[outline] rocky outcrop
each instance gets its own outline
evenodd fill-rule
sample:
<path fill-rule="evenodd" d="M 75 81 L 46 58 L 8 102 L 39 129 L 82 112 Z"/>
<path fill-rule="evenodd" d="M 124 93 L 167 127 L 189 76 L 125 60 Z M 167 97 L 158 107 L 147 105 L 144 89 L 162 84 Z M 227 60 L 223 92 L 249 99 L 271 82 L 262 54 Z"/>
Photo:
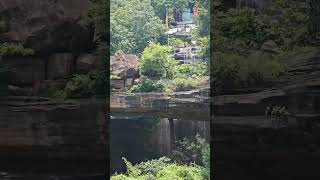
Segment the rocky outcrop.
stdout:
<path fill-rule="evenodd" d="M 130 78 L 134 78 L 138 77 L 138 59 L 135 55 L 129 54 L 125 54 L 125 53 L 121 51 L 117 51 L 112 57 L 111 55 L 110 62 L 111 74 L 115 75 L 123 79 Z"/>
<path fill-rule="evenodd" d="M 135 79 L 139 77 L 138 66 L 139 63 L 136 55 L 129 54 L 125 54 L 122 50 L 116 52 L 113 56 L 111 56 L 110 62 L 111 74 L 116 76 L 120 79 L 111 80 L 111 87 L 113 91 L 123 91 L 129 87 L 135 84 Z"/>
<path fill-rule="evenodd" d="M 0 41 L 9 42 L 21 43 L 26 47 L 34 49 L 37 53 L 48 54 L 56 52 L 79 52 L 91 49 L 94 29 L 90 26 L 90 23 L 85 17 L 88 12 L 90 5 L 90 0 L 71 0 L 67 1 L 59 0 L 43 0 L 45 1 L 29 0 L 24 1 L 16 0 L 2 0 L 0 3 L 0 14 L 2 25 L 0 36 Z"/>
<path fill-rule="evenodd" d="M 72 101 L 54 100 L 46 98 L 26 97 L 4 97 L 0 99 L 0 132 L 1 136 L 0 143 L 0 159 L 9 159 L 42 160 L 50 162 L 52 160 L 63 161 L 67 163 L 72 162 L 84 160 L 90 161 L 107 162 L 107 120 L 105 116 L 106 103 L 104 99 L 87 99 Z"/>
<path fill-rule="evenodd" d="M 204 89 L 200 90 L 172 93 L 136 93 L 132 94 L 118 93 L 112 93 L 110 100 L 111 113 L 116 114 L 121 114 L 125 112 L 126 114 L 134 116 L 141 116 L 143 113 L 143 117 L 175 118 L 187 120 L 205 121 L 209 121 L 210 114 L 209 109 L 210 104 L 208 96 L 208 89 Z"/>
<path fill-rule="evenodd" d="M 24 48 L 28 48 L 34 50 L 34 54 L 27 56 L 6 56 L 2 57 L 3 62 L 9 67 L 10 73 L 8 76 L 10 86 L 6 88 L 12 95 L 38 95 L 39 87 L 45 84 L 47 85 L 49 81 L 57 81 L 60 89 L 62 88 L 59 83 L 64 79 L 71 77 L 70 75 L 74 73 L 87 73 L 97 67 L 96 64 L 96 57 L 90 53 L 95 52 L 96 44 L 93 39 L 95 28 L 92 20 L 88 15 L 91 5 L 91 0 L 70 0 L 66 1 L 60 0 L 46 0 L 42 1 L 28 0 L 24 1 L 16 0 L 4 0 L 0 2 L 0 41 L 8 43 L 23 45 Z M 57 83 L 53 82 L 52 87 Z"/>
<path fill-rule="evenodd" d="M 263 52 L 272 53 L 279 53 L 280 51 L 279 47 L 278 46 L 274 41 L 270 40 L 262 44 L 261 49 Z"/>
<path fill-rule="evenodd" d="M 288 73 L 277 80 L 272 82 L 271 86 L 255 92 L 245 92 L 229 95 L 222 95 L 213 98 L 212 113 L 215 115 L 212 121 L 213 131 L 212 131 L 215 162 L 216 164 L 214 173 L 217 179 L 245 179 L 282 179 L 303 178 L 310 179 L 319 175 L 317 169 L 316 162 L 320 160 L 320 125 L 320 83 L 319 79 L 320 71 L 320 55 L 319 51 L 307 51 L 294 54 L 285 61 L 288 69 Z M 278 106 L 286 106 L 290 115 L 281 118 L 274 116 L 266 116 L 267 106 L 271 107 Z M 229 171 L 233 171 L 231 176 Z"/>

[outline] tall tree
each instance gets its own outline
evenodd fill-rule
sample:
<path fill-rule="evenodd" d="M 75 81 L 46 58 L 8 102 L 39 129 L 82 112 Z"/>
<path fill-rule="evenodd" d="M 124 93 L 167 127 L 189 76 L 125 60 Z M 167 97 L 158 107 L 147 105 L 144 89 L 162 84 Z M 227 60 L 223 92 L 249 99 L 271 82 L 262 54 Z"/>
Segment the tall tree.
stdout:
<path fill-rule="evenodd" d="M 121 6 L 117 8 L 112 10 L 110 23 L 111 27 L 111 52 L 113 53 L 118 50 L 122 50 L 127 53 L 132 53 L 137 54 L 142 52 L 143 50 L 151 41 L 156 42 L 159 40 L 160 36 L 164 34 L 165 28 L 162 24 L 160 18 L 156 16 L 151 5 L 150 0 L 126 0 L 126 3 Z"/>

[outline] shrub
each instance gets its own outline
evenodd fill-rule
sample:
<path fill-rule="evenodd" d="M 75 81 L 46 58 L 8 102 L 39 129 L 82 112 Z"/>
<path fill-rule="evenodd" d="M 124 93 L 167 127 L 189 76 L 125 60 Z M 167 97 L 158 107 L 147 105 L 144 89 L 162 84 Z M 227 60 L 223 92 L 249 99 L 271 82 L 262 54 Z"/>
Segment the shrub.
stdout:
<path fill-rule="evenodd" d="M 201 174 L 201 168 L 194 166 L 186 166 L 174 164 L 172 164 L 162 169 L 157 175 L 157 180 L 167 180 L 171 179 L 180 180 L 204 180 L 204 179 Z"/>
<path fill-rule="evenodd" d="M 169 38 L 168 41 L 169 41 L 169 45 L 176 45 L 181 46 L 188 45 L 188 43 L 178 38 Z"/>
<path fill-rule="evenodd" d="M 184 91 L 194 89 L 199 85 L 199 81 L 197 79 L 190 77 L 188 78 L 177 78 L 172 81 L 172 82 L 174 86 L 174 90 L 177 91 Z"/>
<path fill-rule="evenodd" d="M 67 83 L 65 88 L 64 89 L 67 98 L 74 98 L 85 97 L 90 96 L 94 94 L 95 80 L 90 74 L 85 75 L 75 74 L 72 79 L 68 82 Z"/>
<path fill-rule="evenodd" d="M 199 39 L 200 49 L 199 55 L 203 60 L 208 61 L 210 57 L 210 40 L 209 36 L 205 37 Z"/>
<path fill-rule="evenodd" d="M 151 80 L 145 77 L 141 77 L 140 80 L 139 84 L 135 85 L 132 86 L 129 90 L 129 92 L 164 92 L 166 88 L 165 87 L 161 82 L 153 80 Z"/>
<path fill-rule="evenodd" d="M 203 180 L 205 179 L 202 175 L 203 168 L 199 166 L 194 165 L 192 166 L 180 165 L 170 162 L 170 158 L 162 157 L 157 160 L 152 160 L 141 163 L 133 166 L 130 162 L 123 158 L 123 160 L 127 167 L 127 174 L 115 174 L 109 179 L 114 180 L 166 180 L 170 179 L 183 180 Z"/>
<path fill-rule="evenodd" d="M 193 63 L 192 65 L 190 64 L 184 64 L 178 65 L 174 67 L 175 77 L 190 77 L 194 75 L 197 76 L 204 76 L 208 75 L 208 72 L 209 68 L 207 63 L 206 62 L 202 62 L 200 63 Z"/>
<path fill-rule="evenodd" d="M 19 44 L 3 43 L 4 44 L 0 44 L 0 56 L 25 56 L 32 55 L 34 54 L 34 50 L 28 48 L 24 48 L 21 44 Z"/>
<path fill-rule="evenodd" d="M 136 168 L 140 170 L 142 174 L 151 176 L 155 177 L 157 173 L 165 167 L 169 165 L 171 160 L 169 158 L 165 157 L 160 157 L 162 158 L 150 160 L 145 162 L 141 162 L 141 163 L 135 165 Z"/>
<path fill-rule="evenodd" d="M 239 69 L 235 63 L 230 59 L 219 55 L 220 56 L 214 56 L 216 57 L 211 66 L 210 73 L 211 73 L 210 77 L 211 77 L 210 81 L 211 81 L 212 90 L 215 95 L 220 94 L 220 92 L 226 89 L 231 89 L 236 88 L 239 77 L 238 78 Z"/>
<path fill-rule="evenodd" d="M 258 85 L 270 81 L 283 74 L 286 73 L 286 69 L 285 65 L 278 60 L 279 56 L 271 57 L 265 56 L 261 54 L 255 54 L 247 56 L 243 56 L 234 54 L 217 54 L 211 68 L 211 82 L 214 88 L 213 90 L 215 94 L 218 94 L 222 91 L 226 90 L 230 90 L 241 87 L 246 87 L 250 85 Z"/>
<path fill-rule="evenodd" d="M 163 46 L 159 44 L 151 43 L 143 52 L 140 61 L 140 74 L 147 77 L 151 79 L 170 78 L 174 77 L 173 76 L 173 70 L 172 72 L 173 67 L 177 64 L 175 60 L 171 58 L 170 57 L 170 53 L 172 50 L 171 48 L 167 46 Z"/>

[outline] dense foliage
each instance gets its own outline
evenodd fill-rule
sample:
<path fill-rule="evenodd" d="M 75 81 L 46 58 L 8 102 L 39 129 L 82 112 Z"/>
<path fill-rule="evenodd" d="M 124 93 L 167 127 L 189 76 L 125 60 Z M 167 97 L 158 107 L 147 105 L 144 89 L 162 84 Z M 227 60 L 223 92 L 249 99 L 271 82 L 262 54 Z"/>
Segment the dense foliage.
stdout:
<path fill-rule="evenodd" d="M 25 56 L 32 55 L 34 54 L 34 50 L 29 48 L 25 48 L 20 44 L 7 43 L 4 43 L 0 44 L 0 57 L 3 56 Z"/>
<path fill-rule="evenodd" d="M 125 0 L 118 2 L 112 1 L 111 8 L 110 20 L 111 42 L 111 54 L 115 53 L 117 50 L 121 50 L 126 53 L 130 53 L 137 54 L 142 52 L 149 42 L 158 42 L 162 34 L 164 34 L 165 28 L 161 22 L 160 18 L 156 16 L 149 0 Z"/>
<path fill-rule="evenodd" d="M 140 74 L 149 78 L 152 79 L 169 78 L 169 79 L 173 77 L 173 75 L 172 68 L 176 65 L 176 61 L 172 58 L 169 56 L 172 49 L 168 46 L 162 46 L 158 44 L 151 43 L 147 48 L 145 48 L 143 52 L 139 62 L 140 64 Z"/>
<path fill-rule="evenodd" d="M 197 134 L 194 141 L 184 139 L 176 142 L 176 147 L 170 156 L 171 158 L 166 157 L 162 157 L 158 159 L 151 160 L 134 165 L 133 166 L 127 159 L 123 158 L 124 163 L 126 164 L 127 170 L 126 174 L 117 174 L 111 176 L 111 180 L 129 180 L 133 179 L 138 180 L 166 180 L 170 179 L 183 180 L 205 180 L 209 179 L 210 171 L 210 149 L 209 144 L 205 143 L 205 140 L 198 135 Z"/>
<path fill-rule="evenodd" d="M 223 8 L 223 4 L 220 0 L 216 0 L 212 6 L 214 10 L 213 16 L 212 31 L 213 40 L 211 42 L 211 46 L 213 53 L 211 67 L 211 82 L 213 93 L 215 95 L 228 92 L 238 88 L 253 86 L 265 85 L 268 81 L 272 81 L 286 73 L 286 65 L 282 59 L 289 58 L 284 56 L 295 51 L 303 49 L 309 46 L 316 46 L 319 41 L 317 37 L 317 26 L 320 22 L 315 20 L 319 17 L 316 11 L 317 3 L 312 1 L 286 0 L 280 0 L 274 1 L 271 7 L 262 12 L 258 12 L 252 8 L 246 7 L 240 7 L 228 9 Z M 269 43 L 268 45 L 270 52 L 264 51 L 265 43 Z"/>

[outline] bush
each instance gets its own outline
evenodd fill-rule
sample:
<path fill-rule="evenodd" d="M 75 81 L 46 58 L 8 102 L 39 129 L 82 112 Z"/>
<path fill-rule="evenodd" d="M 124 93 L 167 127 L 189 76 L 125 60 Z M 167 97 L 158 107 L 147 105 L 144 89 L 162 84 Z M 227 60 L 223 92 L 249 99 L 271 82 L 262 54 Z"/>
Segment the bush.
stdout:
<path fill-rule="evenodd" d="M 194 78 L 190 77 L 191 78 L 177 78 L 172 81 L 172 82 L 174 86 L 174 90 L 177 91 L 185 91 L 195 89 L 199 84 L 199 80 L 198 80 Z"/>
<path fill-rule="evenodd" d="M 181 46 L 188 45 L 188 43 L 180 39 L 176 38 L 169 38 L 168 41 L 169 41 L 169 45 L 176 45 Z"/>
<path fill-rule="evenodd" d="M 195 165 L 193 166 L 180 165 L 170 162 L 170 158 L 162 157 L 157 160 L 152 160 L 141 163 L 133 166 L 130 162 L 123 158 L 123 160 L 127 167 L 127 174 L 116 174 L 110 177 L 111 180 L 162 180 L 160 179 L 166 180 L 170 179 L 183 180 L 202 180 L 207 179 L 202 176 L 202 172 L 203 168 Z"/>
<path fill-rule="evenodd" d="M 201 168 L 194 166 L 185 166 L 174 164 L 172 164 L 162 169 L 157 175 L 157 180 L 167 180 L 171 179 L 178 180 L 204 180 L 204 179 L 201 174 Z"/>
<path fill-rule="evenodd" d="M 129 92 L 164 92 L 166 89 L 164 85 L 160 82 L 159 81 L 151 80 L 145 77 L 141 77 L 138 85 L 133 85 L 129 90 Z"/>
<path fill-rule="evenodd" d="M 217 54 L 211 68 L 211 82 L 214 88 L 213 90 L 215 94 L 219 94 L 221 91 L 230 90 L 237 88 L 243 87 L 247 87 L 251 85 L 259 85 L 266 82 L 270 81 L 281 75 L 286 73 L 286 66 L 279 61 L 279 56 L 272 57 L 268 57 L 261 54 L 255 54 L 248 56 L 244 56 L 233 54 L 229 55 L 225 54 Z"/>
<path fill-rule="evenodd" d="M 15 45 L 17 44 L 6 43 L 2 43 L 4 44 L 0 44 L 0 56 L 25 56 L 32 55 L 34 54 L 34 50 L 28 48 L 24 48 L 21 44 Z"/>
<path fill-rule="evenodd" d="M 169 158 L 165 157 L 160 157 L 162 158 L 150 160 L 145 162 L 142 162 L 134 166 L 138 169 L 139 169 L 142 174 L 155 177 L 157 173 L 165 167 L 169 165 L 171 160 Z"/>
<path fill-rule="evenodd" d="M 308 5 L 305 1 L 291 0 L 281 0 L 279 1 L 274 1 L 273 5 L 263 14 L 257 14 L 254 9 L 246 7 L 240 8 L 230 9 L 226 12 L 221 12 L 221 11 L 214 16 L 213 33 L 214 33 L 213 46 L 217 51 L 235 51 L 233 50 L 241 51 L 250 48 L 260 48 L 261 44 L 271 39 L 284 49 L 290 49 L 296 45 L 306 45 L 308 38 L 306 35 L 308 34 L 308 29 L 306 25 L 310 18 L 308 15 L 309 9 Z"/>
<path fill-rule="evenodd" d="M 174 72 L 172 71 L 175 65 L 177 64 L 175 60 L 169 57 L 172 50 L 171 48 L 167 46 L 163 46 L 159 44 L 151 43 L 143 52 L 140 61 L 140 74 L 149 78 L 150 79 L 172 78 Z"/>
<path fill-rule="evenodd" d="M 84 75 L 75 74 L 71 80 L 67 83 L 65 88 L 64 89 L 65 93 L 67 98 L 76 98 L 92 96 L 94 93 L 95 81 L 94 77 L 90 76 L 90 74 Z"/>

